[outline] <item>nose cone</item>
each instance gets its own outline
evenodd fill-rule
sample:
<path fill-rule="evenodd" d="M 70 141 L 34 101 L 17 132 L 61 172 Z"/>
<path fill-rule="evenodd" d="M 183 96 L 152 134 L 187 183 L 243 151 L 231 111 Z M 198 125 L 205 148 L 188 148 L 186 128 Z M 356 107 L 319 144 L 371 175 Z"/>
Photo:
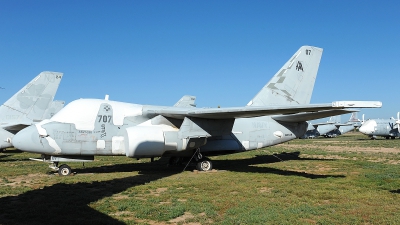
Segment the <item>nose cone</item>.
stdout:
<path fill-rule="evenodd" d="M 360 132 L 369 135 L 367 134 L 371 134 L 374 133 L 375 129 L 375 128 L 377 125 L 376 121 L 374 120 L 369 120 L 365 122 L 364 123 L 359 129 Z"/>
<path fill-rule="evenodd" d="M 46 144 L 40 139 L 42 139 L 39 135 L 37 128 L 33 125 L 26 128 L 17 133 L 13 138 L 12 141 L 13 146 L 18 149 L 24 151 L 36 153 L 45 153 L 46 147 L 45 149 Z"/>

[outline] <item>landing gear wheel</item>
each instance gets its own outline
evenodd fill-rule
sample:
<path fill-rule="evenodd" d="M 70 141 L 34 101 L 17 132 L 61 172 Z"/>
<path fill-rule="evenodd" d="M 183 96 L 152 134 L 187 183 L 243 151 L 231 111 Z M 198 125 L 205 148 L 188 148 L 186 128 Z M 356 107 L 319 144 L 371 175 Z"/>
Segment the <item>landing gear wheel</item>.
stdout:
<path fill-rule="evenodd" d="M 58 172 L 59 175 L 62 176 L 66 176 L 70 175 L 72 171 L 70 167 L 68 165 L 64 164 L 60 166 Z"/>
<path fill-rule="evenodd" d="M 202 171 L 211 171 L 212 169 L 212 162 L 207 158 L 205 158 L 203 159 L 196 163 L 198 164 L 196 166 L 197 170 Z"/>

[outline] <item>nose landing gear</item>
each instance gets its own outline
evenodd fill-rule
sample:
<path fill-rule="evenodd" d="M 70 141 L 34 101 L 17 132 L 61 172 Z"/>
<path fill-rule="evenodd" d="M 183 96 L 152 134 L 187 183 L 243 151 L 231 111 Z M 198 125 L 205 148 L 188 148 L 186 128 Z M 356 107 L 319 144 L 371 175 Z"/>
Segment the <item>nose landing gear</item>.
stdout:
<path fill-rule="evenodd" d="M 70 175 L 72 171 L 70 167 L 68 165 L 64 164 L 60 166 L 58 170 L 58 174 L 61 176 L 66 176 Z"/>
<path fill-rule="evenodd" d="M 66 164 L 62 164 L 62 165 L 58 167 L 59 162 L 89 162 L 94 160 L 94 156 L 73 156 L 65 155 L 60 157 L 56 156 L 43 155 L 42 154 L 41 159 L 31 158 L 30 159 L 35 161 L 39 161 L 49 163 L 49 166 L 52 170 L 57 171 L 60 176 L 66 176 L 71 175 L 72 171 L 71 167 Z"/>

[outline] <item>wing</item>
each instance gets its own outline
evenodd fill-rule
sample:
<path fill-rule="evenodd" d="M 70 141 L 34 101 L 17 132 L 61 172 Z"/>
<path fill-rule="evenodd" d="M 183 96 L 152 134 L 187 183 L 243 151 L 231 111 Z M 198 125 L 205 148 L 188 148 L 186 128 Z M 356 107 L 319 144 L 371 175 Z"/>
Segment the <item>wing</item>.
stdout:
<path fill-rule="evenodd" d="M 382 103 L 378 101 L 339 101 L 331 103 L 321 104 L 293 105 L 277 106 L 234 107 L 230 108 L 191 108 L 165 107 L 143 106 L 143 115 L 161 115 L 179 119 L 183 119 L 186 117 L 190 117 L 212 119 L 224 119 L 245 118 L 276 115 L 282 115 L 274 117 L 278 120 L 285 121 L 290 121 L 294 122 L 322 118 L 326 117 L 328 111 L 332 111 L 328 115 L 337 115 L 349 113 L 348 108 L 378 108 L 382 106 Z M 325 114 L 321 112 L 325 110 Z M 314 116 L 310 116 L 314 113 Z"/>

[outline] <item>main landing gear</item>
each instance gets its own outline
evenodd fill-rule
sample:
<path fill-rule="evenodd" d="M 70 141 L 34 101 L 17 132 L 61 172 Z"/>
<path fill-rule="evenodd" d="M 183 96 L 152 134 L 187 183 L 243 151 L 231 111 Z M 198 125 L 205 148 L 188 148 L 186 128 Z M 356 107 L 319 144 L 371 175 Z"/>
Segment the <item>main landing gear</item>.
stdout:
<path fill-rule="evenodd" d="M 184 171 L 188 165 L 192 162 L 196 164 L 196 169 L 200 171 L 211 171 L 213 167 L 212 162 L 209 158 L 203 156 L 200 152 L 196 151 L 196 152 L 191 158 L 187 157 L 170 157 L 169 161 L 169 165 L 181 165 L 185 163 L 186 165 Z"/>
<path fill-rule="evenodd" d="M 197 153 L 195 156 L 196 168 L 197 170 L 202 171 L 211 171 L 212 169 L 212 163 L 210 159 L 206 157 L 202 156 L 202 154 L 201 153 Z"/>

